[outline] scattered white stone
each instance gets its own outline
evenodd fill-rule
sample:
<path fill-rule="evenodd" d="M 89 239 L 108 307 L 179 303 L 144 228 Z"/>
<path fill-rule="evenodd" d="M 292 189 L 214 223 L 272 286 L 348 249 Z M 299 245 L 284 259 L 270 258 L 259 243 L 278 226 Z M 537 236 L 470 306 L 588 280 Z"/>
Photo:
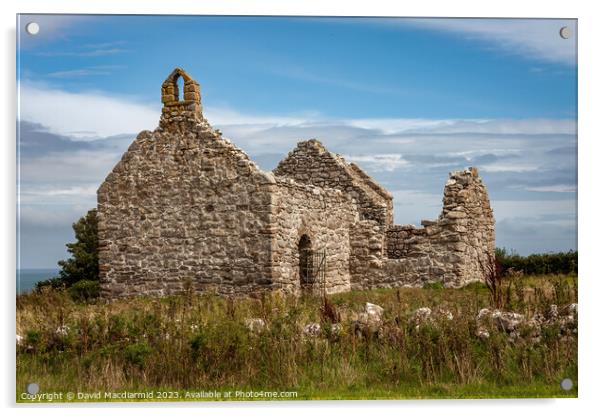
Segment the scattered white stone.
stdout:
<path fill-rule="evenodd" d="M 477 329 L 476 334 L 479 338 L 484 339 L 489 338 L 490 334 L 488 329 L 488 325 L 492 325 L 499 330 L 507 334 L 509 342 L 514 342 L 521 338 L 521 329 L 528 329 L 526 337 L 530 342 L 536 343 L 541 340 L 541 326 L 548 322 L 541 314 L 535 314 L 532 318 L 527 320 L 524 315 L 513 312 L 506 312 L 498 310 L 492 310 L 485 308 L 480 310 L 476 318 Z"/>
<path fill-rule="evenodd" d="M 312 323 L 305 325 L 305 326 L 303 330 L 303 334 L 312 337 L 317 337 L 320 333 L 321 329 L 321 325 L 318 323 Z"/>
<path fill-rule="evenodd" d="M 261 332 L 266 329 L 267 325 L 265 321 L 263 319 L 259 318 L 246 318 L 244 322 L 246 327 L 252 332 L 257 333 Z"/>
<path fill-rule="evenodd" d="M 199 326 L 195 324 L 191 324 L 190 327 L 191 331 L 196 331 L 199 327 Z"/>
<path fill-rule="evenodd" d="M 482 308 L 478 313 L 476 320 L 479 322 L 488 317 L 491 315 L 491 310 L 490 310 L 487 308 Z"/>
<path fill-rule="evenodd" d="M 415 310 L 410 320 L 415 327 L 417 331 L 420 327 L 420 326 L 426 323 L 431 321 L 432 310 L 428 307 L 422 307 Z"/>
<path fill-rule="evenodd" d="M 56 329 L 55 333 L 60 336 L 67 336 L 69 332 L 70 328 L 68 325 L 62 325 Z"/>
<path fill-rule="evenodd" d="M 491 315 L 495 324 L 497 325 L 499 329 L 503 330 L 509 333 L 516 331 L 519 325 L 525 322 L 525 318 L 524 315 L 512 312 L 503 312 L 496 309 Z"/>
<path fill-rule="evenodd" d="M 478 329 L 477 332 L 477 336 L 482 339 L 488 339 L 490 336 L 489 331 L 488 331 L 484 329 Z"/>
<path fill-rule="evenodd" d="M 16 341 L 17 345 L 21 345 L 24 339 L 23 337 L 18 334 L 16 334 Z"/>
<path fill-rule="evenodd" d="M 366 313 L 371 316 L 378 317 L 379 321 L 381 319 L 385 309 L 378 305 L 367 302 L 364 307 L 365 313 Z"/>
<path fill-rule="evenodd" d="M 549 310 L 547 314 L 547 318 L 551 321 L 554 321 L 558 319 L 559 315 L 558 306 L 554 304 L 551 304 Z"/>
<path fill-rule="evenodd" d="M 498 310 L 492 310 L 484 308 L 479 311 L 476 319 L 478 330 L 481 330 L 485 324 L 484 320 L 491 320 L 497 327 L 499 329 L 509 333 L 515 331 L 519 325 L 525 322 L 525 318 L 524 315 L 512 312 L 505 312 Z"/>

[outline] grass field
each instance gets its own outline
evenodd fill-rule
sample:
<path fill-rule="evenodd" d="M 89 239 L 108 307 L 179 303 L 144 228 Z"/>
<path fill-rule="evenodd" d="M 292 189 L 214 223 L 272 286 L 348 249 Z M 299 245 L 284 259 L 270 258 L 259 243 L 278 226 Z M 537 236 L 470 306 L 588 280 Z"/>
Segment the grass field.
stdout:
<path fill-rule="evenodd" d="M 54 401 L 119 401 L 140 400 L 118 395 L 125 392 L 153 392 L 142 400 L 235 400 L 475 398 L 522 397 L 577 397 L 577 334 L 566 335 L 556 326 L 545 327 L 538 343 L 521 338 L 513 340 L 504 332 L 492 330 L 488 340 L 476 336 L 476 315 L 480 309 L 489 306 L 489 293 L 484 285 L 473 284 L 461 289 L 445 289 L 437 285 L 427 287 L 361 291 L 329 296 L 327 308 L 320 297 L 307 296 L 299 298 L 271 294 L 255 299 L 227 299 L 208 294 L 179 296 L 160 299 L 142 297 L 105 303 L 101 301 L 86 303 L 74 302 L 66 293 L 52 291 L 17 296 L 17 333 L 24 338 L 17 346 L 17 402 L 31 402 L 24 394 L 28 383 L 38 383 L 41 393 L 63 393 L 63 397 Z M 506 309 L 530 316 L 548 310 L 551 304 L 564 305 L 577 301 L 576 277 L 546 275 L 523 278 L 506 291 Z M 379 331 L 357 331 L 353 324 L 367 301 L 385 308 Z M 449 310 L 454 319 L 435 319 L 417 327 L 412 314 L 419 307 Z M 248 329 L 248 318 L 262 319 L 266 327 L 253 330 Z M 315 334 L 307 334 L 303 327 L 312 322 L 321 323 L 321 329 Z M 571 378 L 576 386 L 567 392 L 560 388 L 560 380 Z M 295 392 L 272 398 L 256 392 Z M 200 397 L 194 392 L 219 392 L 221 397 Z M 87 393 L 92 396 L 67 398 L 68 393 Z M 118 396 L 104 397 L 113 391 Z"/>

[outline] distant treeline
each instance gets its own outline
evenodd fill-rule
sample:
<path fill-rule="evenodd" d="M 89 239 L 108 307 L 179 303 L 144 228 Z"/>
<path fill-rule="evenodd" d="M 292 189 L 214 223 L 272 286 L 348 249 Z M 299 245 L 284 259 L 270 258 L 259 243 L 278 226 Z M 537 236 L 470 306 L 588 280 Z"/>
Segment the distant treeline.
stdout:
<path fill-rule="evenodd" d="M 505 274 L 511 268 L 518 272 L 522 271 L 526 275 L 553 274 L 569 274 L 578 272 L 578 255 L 577 251 L 560 252 L 556 253 L 534 254 L 523 256 L 503 248 L 496 248 L 496 259 L 500 264 Z"/>

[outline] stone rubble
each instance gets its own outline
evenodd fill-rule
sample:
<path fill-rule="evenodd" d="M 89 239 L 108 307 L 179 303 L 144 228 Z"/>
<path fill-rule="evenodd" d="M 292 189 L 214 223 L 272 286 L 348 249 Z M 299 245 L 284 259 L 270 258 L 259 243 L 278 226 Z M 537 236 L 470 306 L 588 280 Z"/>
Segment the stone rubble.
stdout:
<path fill-rule="evenodd" d="M 383 324 L 383 318 L 384 308 L 378 305 L 367 302 L 364 306 L 364 311 L 358 314 L 356 319 L 352 322 L 352 325 L 355 333 L 359 335 L 365 335 L 378 334 Z"/>
<path fill-rule="evenodd" d="M 428 307 L 422 307 L 415 310 L 409 320 L 410 324 L 415 330 L 419 330 L 422 325 L 429 324 L 429 325 L 436 324 L 438 320 L 445 320 L 450 321 L 454 319 L 454 316 L 452 312 L 444 308 L 438 307 L 434 311 Z"/>
<path fill-rule="evenodd" d="M 306 325 L 303 329 L 303 334 L 310 337 L 316 337 L 320 335 L 321 331 L 321 325 L 318 323 L 313 322 L 315 323 L 310 323 Z"/>
<path fill-rule="evenodd" d="M 532 318 L 528 319 L 523 315 L 518 313 L 501 311 L 496 309 L 493 310 L 486 308 L 481 309 L 476 318 L 476 335 L 482 339 L 488 339 L 490 336 L 490 329 L 496 329 L 508 335 L 512 341 L 525 336 L 532 342 L 537 342 L 540 340 L 542 328 L 554 325 L 558 325 L 561 335 L 573 335 L 577 334 L 577 303 L 565 306 L 562 310 L 564 314 L 560 314 L 557 305 L 552 304 L 546 314 L 536 313 Z"/>
<path fill-rule="evenodd" d="M 267 329 L 267 326 L 266 321 L 260 318 L 246 318 L 244 322 L 247 329 L 251 332 L 256 333 L 260 333 Z"/>

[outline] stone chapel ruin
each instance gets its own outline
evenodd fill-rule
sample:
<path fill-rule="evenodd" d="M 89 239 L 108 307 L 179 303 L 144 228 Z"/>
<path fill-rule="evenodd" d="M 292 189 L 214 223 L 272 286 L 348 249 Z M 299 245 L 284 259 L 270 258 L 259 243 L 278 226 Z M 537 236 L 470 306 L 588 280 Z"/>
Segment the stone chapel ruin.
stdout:
<path fill-rule="evenodd" d="M 442 211 L 437 220 L 422 220 L 422 227 L 393 224 L 393 199 L 390 193 L 367 175 L 360 167 L 329 151 L 317 140 L 302 141 L 272 172 L 264 172 L 240 149 L 214 129 L 203 116 L 199 84 L 179 67 L 167 77 L 161 88 L 163 108 L 158 127 L 153 131 L 141 131 L 97 191 L 100 281 L 104 297 L 117 297 L 142 294 L 163 296 L 191 290 L 214 291 L 223 294 L 245 294 L 275 290 L 296 294 L 306 291 L 331 293 L 360 289 L 423 285 L 428 282 L 441 282 L 447 287 L 457 287 L 483 279 L 483 266 L 494 254 L 494 220 L 486 189 L 475 168 L 451 173 L 445 185 Z M 184 80 L 183 91 L 179 91 L 177 82 L 180 77 Z"/>

